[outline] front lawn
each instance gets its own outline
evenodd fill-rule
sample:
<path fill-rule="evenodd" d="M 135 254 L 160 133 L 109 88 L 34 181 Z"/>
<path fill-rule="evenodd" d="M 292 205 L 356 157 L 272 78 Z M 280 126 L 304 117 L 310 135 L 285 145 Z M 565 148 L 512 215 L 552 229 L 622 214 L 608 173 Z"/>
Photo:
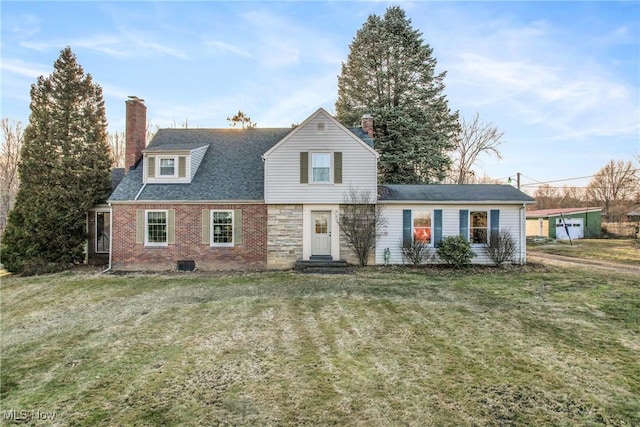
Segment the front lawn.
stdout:
<path fill-rule="evenodd" d="M 477 426 L 482 425 L 640 425 L 640 288 L 635 277 L 590 271 L 524 267 L 505 270 L 479 268 L 459 273 L 437 268 L 420 271 L 365 269 L 351 275 L 304 275 L 288 272 L 218 275 L 190 274 L 105 276 L 95 273 L 69 273 L 29 278 L 3 277 L 1 287 L 1 406 L 4 425 L 23 415 L 37 425 L 147 425 L 151 426 L 248 425 Z"/>

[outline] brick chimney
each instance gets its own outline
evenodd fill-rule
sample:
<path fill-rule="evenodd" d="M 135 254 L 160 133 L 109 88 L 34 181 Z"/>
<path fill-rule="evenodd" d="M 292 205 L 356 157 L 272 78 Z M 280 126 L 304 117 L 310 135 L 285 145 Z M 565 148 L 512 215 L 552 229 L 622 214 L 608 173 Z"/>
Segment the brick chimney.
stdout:
<path fill-rule="evenodd" d="M 362 117 L 361 122 L 361 126 L 364 131 L 373 139 L 374 135 L 373 126 L 373 117 L 369 114 L 364 114 Z"/>
<path fill-rule="evenodd" d="M 142 156 L 142 152 L 145 148 L 146 144 L 146 107 L 143 100 L 135 96 L 130 96 L 126 103 L 126 142 L 125 165 L 125 174 L 136 165 Z"/>

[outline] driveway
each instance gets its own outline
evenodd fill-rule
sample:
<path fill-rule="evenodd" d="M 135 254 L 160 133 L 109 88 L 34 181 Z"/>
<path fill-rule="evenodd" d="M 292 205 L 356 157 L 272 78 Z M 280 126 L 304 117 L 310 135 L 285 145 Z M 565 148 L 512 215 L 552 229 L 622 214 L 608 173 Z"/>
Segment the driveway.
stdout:
<path fill-rule="evenodd" d="M 537 252 L 527 252 L 527 262 L 531 263 L 564 267 L 573 267 L 590 268 L 603 271 L 613 271 L 633 275 L 640 277 L 640 266 L 636 266 L 628 264 L 619 263 L 608 261 L 594 260 L 541 253 Z"/>

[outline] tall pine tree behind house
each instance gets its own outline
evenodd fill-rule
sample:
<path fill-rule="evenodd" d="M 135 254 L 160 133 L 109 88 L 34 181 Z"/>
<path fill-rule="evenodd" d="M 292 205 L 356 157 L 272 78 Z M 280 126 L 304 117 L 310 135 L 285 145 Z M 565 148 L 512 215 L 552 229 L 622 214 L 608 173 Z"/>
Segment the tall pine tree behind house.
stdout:
<path fill-rule="evenodd" d="M 350 127 L 358 122 L 363 114 L 371 114 L 374 119 L 374 136 L 376 150 L 380 153 L 379 170 L 380 183 L 428 183 L 443 180 L 451 162 L 447 153 L 455 147 L 455 136 L 459 133 L 458 112 L 451 113 L 446 100 L 443 81 L 446 73 L 435 74 L 436 59 L 432 57 L 433 50 L 423 41 L 421 33 L 411 27 L 411 22 L 400 7 L 389 7 L 383 18 L 372 14 L 356 35 L 350 46 L 350 53 L 338 79 L 338 97 L 336 108 L 338 121 Z"/>
<path fill-rule="evenodd" d="M 85 74 L 68 46 L 61 51 L 59 58 L 55 61 L 53 73 L 47 77 L 40 76 L 31 89 L 30 117 L 24 135 L 19 172 L 21 185 L 2 240 L 2 262 L 7 270 L 15 272 L 27 271 L 32 272 L 64 268 L 83 261 L 86 238 L 86 215 L 89 208 L 106 200 L 111 190 L 109 146 L 107 140 L 107 126 L 102 89 L 94 83 L 90 74 Z"/>

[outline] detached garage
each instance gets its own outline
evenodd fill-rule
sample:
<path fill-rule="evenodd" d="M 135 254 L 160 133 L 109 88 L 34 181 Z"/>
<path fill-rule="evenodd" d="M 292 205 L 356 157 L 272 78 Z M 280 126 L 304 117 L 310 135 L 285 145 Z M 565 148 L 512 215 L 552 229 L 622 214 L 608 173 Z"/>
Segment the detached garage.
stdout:
<path fill-rule="evenodd" d="M 589 238 L 596 238 L 601 237 L 602 208 L 594 207 L 588 208 L 570 208 L 548 209 L 528 211 L 526 214 L 527 232 L 527 237 L 534 237 L 539 236 L 562 240 Z"/>

